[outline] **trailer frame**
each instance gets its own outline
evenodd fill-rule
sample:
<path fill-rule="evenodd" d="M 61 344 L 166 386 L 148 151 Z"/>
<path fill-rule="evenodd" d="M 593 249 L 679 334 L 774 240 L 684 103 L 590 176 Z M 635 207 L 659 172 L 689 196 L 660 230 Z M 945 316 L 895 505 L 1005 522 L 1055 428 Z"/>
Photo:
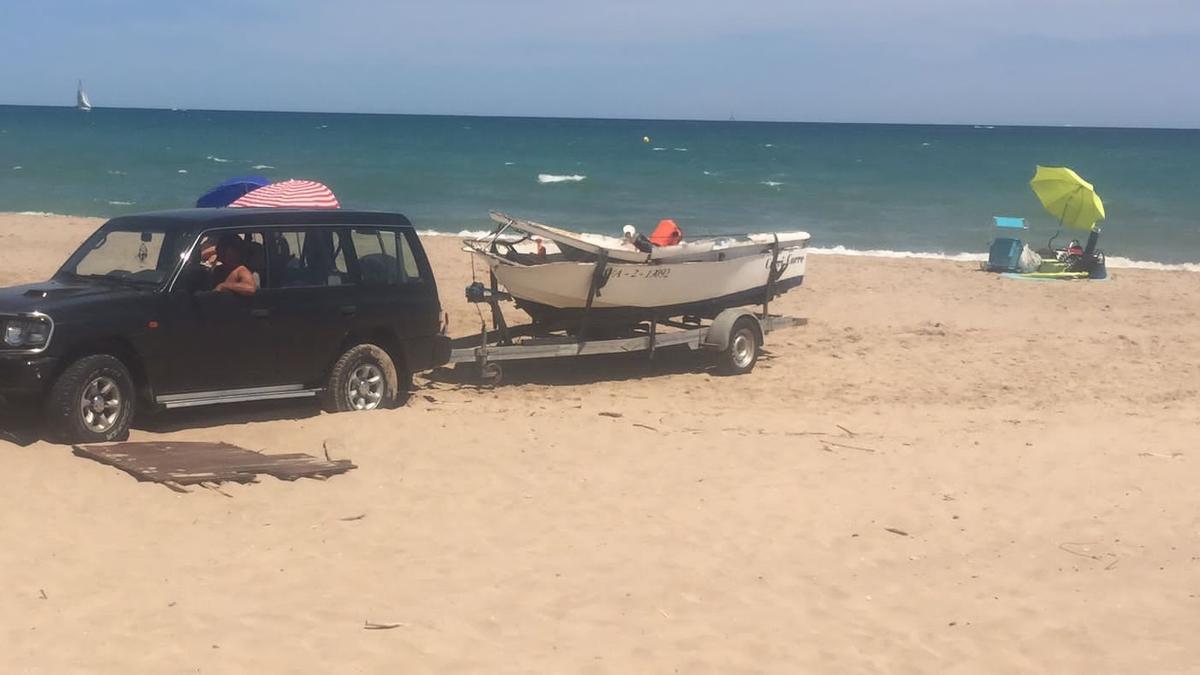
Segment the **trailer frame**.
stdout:
<path fill-rule="evenodd" d="M 452 340 L 449 364 L 475 364 L 480 380 L 487 384 L 498 385 L 503 377 L 502 362 L 626 353 L 645 353 L 651 361 L 660 348 L 686 346 L 693 351 L 712 351 L 720 358 L 727 374 L 743 374 L 753 369 L 766 335 L 780 329 L 807 324 L 807 319 L 766 313 L 770 290 L 764 299 L 761 312 L 756 312 L 748 307 L 725 308 L 710 320 L 695 316 L 656 316 L 604 337 L 588 337 L 597 330 L 585 320 L 574 335 L 561 330 L 550 331 L 534 323 L 509 326 L 503 316 L 498 302 L 512 298 L 500 291 L 493 276 L 489 289 L 479 282 L 467 288 L 468 302 L 490 304 L 493 328 L 490 332 L 484 322 L 478 334 Z"/>

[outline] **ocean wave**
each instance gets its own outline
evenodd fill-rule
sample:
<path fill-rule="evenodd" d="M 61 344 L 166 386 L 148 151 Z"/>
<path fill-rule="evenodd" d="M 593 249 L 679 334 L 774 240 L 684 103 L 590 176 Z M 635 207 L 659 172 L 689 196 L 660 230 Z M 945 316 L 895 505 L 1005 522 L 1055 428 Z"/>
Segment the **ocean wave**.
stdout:
<path fill-rule="evenodd" d="M 652 150 L 655 151 L 664 151 L 667 149 L 664 147 L 653 147 Z"/>
<path fill-rule="evenodd" d="M 774 147 L 774 144 L 773 143 L 766 143 L 762 146 L 766 148 L 770 148 Z"/>
<path fill-rule="evenodd" d="M 829 247 L 812 247 L 808 249 L 811 253 L 865 257 L 926 259 L 935 260 L 946 260 L 959 262 L 982 261 L 987 259 L 987 254 L 979 253 L 960 253 L 952 254 L 933 252 L 911 251 L 901 251 L 881 249 L 853 249 L 840 245 Z"/>
<path fill-rule="evenodd" d="M 468 230 L 464 229 L 457 232 L 440 231 L 429 229 L 416 231 L 418 235 L 424 237 L 452 237 L 468 239 L 481 239 L 492 235 L 495 231 L 483 230 Z"/>
<path fill-rule="evenodd" d="M 109 175 L 113 175 L 115 176 L 122 175 L 126 175 L 126 172 L 119 170 L 108 170 L 105 172 Z"/>
<path fill-rule="evenodd" d="M 866 257 L 942 260 L 958 262 L 985 262 L 989 256 L 985 253 L 945 253 L 921 251 L 904 251 L 873 249 L 853 249 L 840 245 L 830 247 L 813 247 L 808 250 L 812 253 Z M 1200 262 L 1182 263 L 1165 263 L 1132 259 L 1118 256 L 1106 256 L 1106 266 L 1115 269 L 1142 269 L 1162 271 L 1183 271 L 1200 273 Z"/>
<path fill-rule="evenodd" d="M 183 174 L 187 174 L 188 172 L 188 170 L 184 169 L 180 169 L 176 171 L 178 172 L 176 173 Z"/>
<path fill-rule="evenodd" d="M 504 162 L 505 167 L 506 166 L 511 166 L 515 164 L 516 163 L 511 161 L 508 161 Z"/>
<path fill-rule="evenodd" d="M 1119 269 L 1142 269 L 1166 271 L 1184 271 L 1200 273 L 1200 262 L 1170 264 L 1151 261 L 1144 261 L 1116 256 L 1106 256 L 1106 266 Z"/>
<path fill-rule="evenodd" d="M 251 167 L 256 170 L 274 169 L 277 168 L 271 165 L 263 164 L 258 164 Z"/>
<path fill-rule="evenodd" d="M 770 187 L 779 187 L 784 183 L 777 181 L 767 180 L 765 181 L 760 181 L 760 184 Z"/>
<path fill-rule="evenodd" d="M 846 256 L 903 259 L 921 259 L 957 262 L 978 262 L 987 261 L 987 253 L 952 253 L 921 251 L 904 251 L 880 249 L 858 249 L 848 248 L 842 245 L 829 247 L 810 247 L 807 251 L 819 255 L 841 255 Z M 1108 266 L 1115 269 L 1143 269 L 1161 271 L 1183 271 L 1200 273 L 1200 262 L 1171 264 L 1148 261 L 1133 260 L 1117 256 L 1108 256 L 1106 261 Z M 422 230 L 417 233 L 421 236 L 470 238 L 477 239 L 491 236 L 494 232 L 485 230 L 464 230 L 456 232 L 429 230 Z M 27 215 L 38 215 L 31 213 Z"/>
<path fill-rule="evenodd" d="M 226 163 L 230 161 L 229 159 L 219 157 L 210 155 L 205 158 L 218 163 Z"/>
<path fill-rule="evenodd" d="M 13 167 L 12 165 L 12 170 L 17 171 L 22 170 L 24 166 L 18 165 L 14 165 Z"/>
<path fill-rule="evenodd" d="M 109 200 L 106 202 L 110 205 L 119 206 L 128 206 L 133 205 L 137 202 L 129 201 L 113 200 Z"/>
<path fill-rule="evenodd" d="M 538 174 L 537 181 L 542 184 L 569 182 L 579 182 L 588 178 L 584 175 L 575 174 L 573 175 L 562 175 L 544 174 Z"/>
<path fill-rule="evenodd" d="M 689 148 L 683 147 L 675 147 L 671 149 L 675 150 L 673 151 L 683 152 L 687 152 Z"/>
<path fill-rule="evenodd" d="M 48 217 L 56 216 L 65 217 L 60 214 L 53 213 L 49 212 L 35 211 L 22 211 L 17 213 L 17 215 L 27 216 Z"/>

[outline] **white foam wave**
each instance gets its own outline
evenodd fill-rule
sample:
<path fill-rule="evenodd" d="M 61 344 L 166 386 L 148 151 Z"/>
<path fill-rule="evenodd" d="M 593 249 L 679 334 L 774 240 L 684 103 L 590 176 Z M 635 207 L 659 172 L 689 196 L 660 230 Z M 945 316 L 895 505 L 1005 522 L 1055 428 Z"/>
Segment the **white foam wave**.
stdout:
<path fill-rule="evenodd" d="M 664 151 L 667 149 L 664 147 L 653 147 L 652 150 L 655 151 Z"/>
<path fill-rule="evenodd" d="M 675 147 L 671 149 L 675 150 L 673 151 L 683 152 L 687 152 L 689 148 L 683 147 Z"/>
<path fill-rule="evenodd" d="M 1106 256 L 1106 263 L 1108 267 L 1123 269 L 1142 269 L 1166 271 L 1177 271 L 1200 272 L 1200 262 L 1170 264 L 1151 261 L 1144 261 L 1126 258 L 1118 256 Z"/>
<path fill-rule="evenodd" d="M 770 143 L 765 143 L 763 147 L 767 148 L 771 148 L 774 147 L 774 144 Z"/>
<path fill-rule="evenodd" d="M 187 174 L 188 172 L 188 170 L 184 169 L 180 169 L 176 171 L 178 172 L 176 173 L 183 174 Z"/>
<path fill-rule="evenodd" d="M 17 215 L 27 216 L 48 217 L 54 216 L 58 216 L 61 214 L 50 213 L 52 212 L 34 211 L 22 211 L 17 213 Z"/>
<path fill-rule="evenodd" d="M 807 251 L 820 255 L 837 255 L 861 257 L 940 260 L 958 262 L 980 262 L 987 260 L 987 254 L 966 252 L 949 254 L 944 252 L 902 251 L 878 249 L 854 249 L 838 245 L 830 247 L 810 247 Z M 1163 271 L 1184 271 L 1200 273 L 1200 262 L 1192 263 L 1171 264 L 1133 260 L 1121 257 L 1109 256 L 1106 261 L 1109 267 L 1117 269 L 1143 269 Z M 417 233 L 422 236 L 467 238 L 478 239 L 492 236 L 493 231 L 464 229 L 456 233 L 433 230 L 422 230 Z M 55 215 L 27 212 L 22 215 Z"/>
<path fill-rule="evenodd" d="M 511 166 L 515 164 L 516 163 L 511 161 L 508 161 L 504 162 L 505 167 L 506 166 Z"/>
<path fill-rule="evenodd" d="M 122 175 L 126 175 L 126 172 L 119 170 L 108 170 L 105 172 L 109 175 L 115 175 L 113 176 Z"/>
<path fill-rule="evenodd" d="M 546 184 L 568 182 L 579 182 L 585 180 L 587 176 L 578 174 L 568 175 L 543 174 L 538 174 L 537 181 L 542 184 Z"/>
<path fill-rule="evenodd" d="M 23 166 L 19 165 L 14 165 L 11 170 L 18 171 L 23 169 Z"/>
<path fill-rule="evenodd" d="M 816 254 L 825 254 L 867 257 L 943 260 L 959 262 L 978 262 L 987 260 L 987 253 L 951 253 L 919 251 L 905 251 L 870 249 L 853 249 L 840 245 L 831 247 L 813 247 L 808 250 Z M 1118 256 L 1106 256 L 1106 263 L 1109 268 L 1118 269 L 1142 269 L 1164 271 L 1183 271 L 1200 273 L 1200 262 L 1178 263 L 1166 263 L 1136 260 Z"/>
<path fill-rule="evenodd" d="M 137 202 L 129 201 L 109 200 L 106 202 L 110 205 L 126 206 L 133 205 Z"/>
<path fill-rule="evenodd" d="M 258 164 L 251 167 L 256 170 L 274 169 L 277 168 L 271 165 L 263 164 Z"/>
<path fill-rule="evenodd" d="M 979 253 L 962 253 L 952 254 L 933 252 L 885 250 L 879 249 L 853 249 L 840 245 L 830 247 L 812 247 L 808 249 L 811 253 L 865 257 L 894 258 L 906 258 L 940 260 L 946 260 L 962 262 L 971 261 L 982 261 L 987 259 L 987 255 Z"/>
<path fill-rule="evenodd" d="M 494 231 L 484 230 L 461 230 L 457 232 L 450 232 L 426 229 L 428 230 L 417 230 L 418 235 L 424 237 L 451 237 L 469 239 L 480 239 L 490 237 Z"/>
<path fill-rule="evenodd" d="M 218 163 L 226 163 L 230 161 L 229 159 L 219 157 L 210 155 L 205 158 Z"/>
<path fill-rule="evenodd" d="M 760 181 L 760 184 L 770 187 L 779 187 L 784 183 L 777 181 L 767 180 L 765 181 Z"/>

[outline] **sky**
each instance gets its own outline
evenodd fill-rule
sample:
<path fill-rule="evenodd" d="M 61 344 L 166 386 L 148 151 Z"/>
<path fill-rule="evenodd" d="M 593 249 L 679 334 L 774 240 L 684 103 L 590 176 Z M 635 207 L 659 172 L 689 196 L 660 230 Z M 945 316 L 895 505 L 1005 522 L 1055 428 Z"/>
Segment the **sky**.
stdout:
<path fill-rule="evenodd" d="M 418 3 L 382 0 L 209 0 L 183 3 L 166 0 L 3 0 L 0 4 L 0 104 L 71 105 L 77 78 L 83 78 L 95 106 L 497 115 L 797 121 L 1200 127 L 1200 0 L 599 0 L 446 0 Z"/>

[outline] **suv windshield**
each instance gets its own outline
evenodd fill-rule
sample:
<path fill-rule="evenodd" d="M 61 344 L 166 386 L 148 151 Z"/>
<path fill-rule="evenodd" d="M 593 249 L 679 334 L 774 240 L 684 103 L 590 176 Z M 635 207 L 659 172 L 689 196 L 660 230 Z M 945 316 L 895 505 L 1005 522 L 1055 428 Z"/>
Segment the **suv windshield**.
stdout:
<path fill-rule="evenodd" d="M 174 231 L 167 231 L 152 224 L 120 223 L 103 227 L 89 238 L 60 269 L 59 273 L 75 277 L 100 278 L 134 284 L 157 287 L 165 283 L 180 262 L 186 238 Z"/>

